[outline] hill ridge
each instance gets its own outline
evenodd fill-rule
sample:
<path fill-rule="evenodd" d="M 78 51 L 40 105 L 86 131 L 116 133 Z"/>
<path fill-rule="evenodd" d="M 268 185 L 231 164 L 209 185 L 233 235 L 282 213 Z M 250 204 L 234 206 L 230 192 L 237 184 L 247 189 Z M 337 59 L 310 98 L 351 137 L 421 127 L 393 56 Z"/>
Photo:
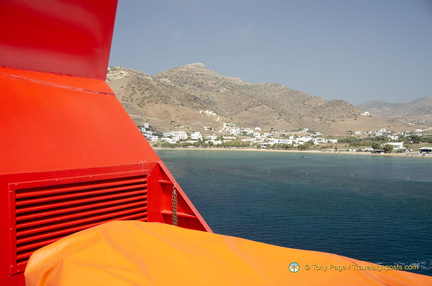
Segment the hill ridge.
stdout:
<path fill-rule="evenodd" d="M 275 83 L 247 83 L 238 78 L 221 75 L 209 69 L 203 63 L 195 63 L 173 68 L 151 76 L 137 70 L 120 67 L 109 67 L 107 77 L 107 81 L 131 116 L 138 125 L 147 122 L 161 130 L 167 130 L 183 128 L 196 131 L 202 131 L 204 126 L 210 127 L 214 130 L 221 130 L 223 122 L 231 122 L 243 127 L 260 127 L 264 130 L 269 129 L 289 130 L 307 128 L 329 135 L 345 135 L 348 131 L 363 130 L 377 130 L 381 128 L 400 130 L 408 130 L 413 127 L 394 120 L 389 120 L 379 116 L 361 116 L 363 111 L 343 100 L 326 100 L 322 97 L 310 95 L 300 91 L 293 90 L 281 84 Z M 204 116 L 199 110 L 211 110 L 219 116 L 218 122 L 211 116 Z"/>
<path fill-rule="evenodd" d="M 382 116 L 402 121 L 407 123 L 430 127 L 432 126 L 432 96 L 424 97 L 418 98 L 410 102 L 406 103 L 391 103 L 380 101 L 375 100 L 366 102 L 357 106 L 358 108 L 376 115 Z"/>

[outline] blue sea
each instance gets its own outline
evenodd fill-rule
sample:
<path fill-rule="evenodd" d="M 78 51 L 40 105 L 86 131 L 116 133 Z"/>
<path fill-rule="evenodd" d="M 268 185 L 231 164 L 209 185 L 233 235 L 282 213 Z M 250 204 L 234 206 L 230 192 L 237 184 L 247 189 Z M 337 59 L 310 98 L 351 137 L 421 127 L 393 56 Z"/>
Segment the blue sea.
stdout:
<path fill-rule="evenodd" d="M 412 158 L 371 155 L 316 154 L 271 152 L 238 151 L 157 150 L 158 154 L 214 232 L 292 248 L 329 252 L 384 265 L 419 265 L 417 273 L 432 275 L 432 158 Z"/>

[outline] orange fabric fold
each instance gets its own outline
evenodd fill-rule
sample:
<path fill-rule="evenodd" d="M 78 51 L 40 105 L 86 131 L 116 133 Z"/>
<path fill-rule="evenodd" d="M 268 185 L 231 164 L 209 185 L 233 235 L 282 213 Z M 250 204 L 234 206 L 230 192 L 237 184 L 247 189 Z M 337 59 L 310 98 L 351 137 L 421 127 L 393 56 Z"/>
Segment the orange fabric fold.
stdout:
<path fill-rule="evenodd" d="M 58 285 L 67 286 L 102 285 L 106 286 L 137 285 L 412 285 L 432 285 L 432 277 L 392 269 L 396 267 L 382 266 L 333 254 L 280 247 L 239 238 L 185 229 L 164 224 L 133 221 L 115 221 L 76 233 L 38 250 L 31 257 L 25 272 L 27 285 Z"/>

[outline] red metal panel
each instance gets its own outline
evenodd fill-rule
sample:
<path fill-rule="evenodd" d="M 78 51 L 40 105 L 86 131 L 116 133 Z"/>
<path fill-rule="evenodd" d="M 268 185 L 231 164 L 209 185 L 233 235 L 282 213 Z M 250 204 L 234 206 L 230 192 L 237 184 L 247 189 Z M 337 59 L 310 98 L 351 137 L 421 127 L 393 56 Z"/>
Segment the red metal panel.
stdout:
<path fill-rule="evenodd" d="M 0 2 L 0 51 L 0 66 L 72 75 L 105 80 L 113 31 L 117 0 L 46 0 L 42 1 L 28 0 L 9 0 Z"/>
<path fill-rule="evenodd" d="M 113 220 L 123 220 L 127 219 L 158 222 L 171 224 L 173 215 L 172 204 L 172 187 L 177 185 L 177 207 L 178 225 L 185 228 L 211 231 L 207 225 L 161 162 L 150 162 L 130 165 L 56 171 L 48 171 L 32 173 L 0 174 L 0 248 L 8 253 L 0 259 L 0 285 L 4 285 L 8 281 L 22 281 L 14 276 L 22 276 L 28 259 L 35 250 L 74 232 Z M 9 285 L 24 285 L 19 283 Z"/>
<path fill-rule="evenodd" d="M 212 232 L 210 228 L 201 216 L 197 210 L 165 166 L 161 161 L 160 163 L 150 170 L 152 170 L 150 175 L 152 179 L 149 183 L 149 190 L 148 194 L 149 200 L 149 208 L 148 217 L 149 221 L 156 221 L 169 224 L 173 224 L 173 188 L 176 187 L 177 197 L 177 204 L 176 214 L 178 221 L 178 226 L 185 228 Z"/>
<path fill-rule="evenodd" d="M 23 272 L 28 258 L 34 250 L 71 233 L 111 220 L 128 219 L 172 223 L 176 217 L 179 226 L 192 229 L 211 231 L 208 226 L 154 151 L 139 131 L 104 80 L 107 66 L 117 0 L 48 0 L 44 1 L 24 0 L 0 0 L 0 122 L 0 224 L 0 285 L 24 285 Z M 175 185 L 177 197 L 175 205 L 172 190 Z"/>
<path fill-rule="evenodd" d="M 6 183 L 9 190 L 9 215 L 8 223 L 10 258 L 10 274 L 23 271 L 28 258 L 34 250 L 69 234 L 110 220 L 127 219 L 135 219 L 147 221 L 147 183 L 149 170 L 144 168 L 142 163 L 137 165 L 90 169 L 72 170 L 60 172 L 51 172 L 2 176 L 2 190 Z"/>
<path fill-rule="evenodd" d="M 159 158 L 136 127 L 109 87 L 105 82 L 97 80 L 19 70 L 0 68 L 0 132 L 4 135 L 0 143 L 0 163 L 0 173 L 29 172 L 48 170 L 58 170 L 132 164 L 144 161 L 158 161 Z"/>

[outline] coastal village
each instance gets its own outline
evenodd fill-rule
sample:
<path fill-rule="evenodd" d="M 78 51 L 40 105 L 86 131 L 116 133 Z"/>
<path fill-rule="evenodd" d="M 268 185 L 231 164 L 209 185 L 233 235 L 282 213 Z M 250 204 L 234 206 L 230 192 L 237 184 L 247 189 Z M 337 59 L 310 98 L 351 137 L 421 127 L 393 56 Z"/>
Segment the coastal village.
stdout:
<path fill-rule="evenodd" d="M 290 89 L 282 85 L 269 83 L 251 84 L 236 78 L 223 76 L 207 68 L 202 64 L 197 63 L 174 68 L 152 76 L 147 75 L 140 71 L 121 67 L 111 67 L 108 72 L 107 81 L 130 116 L 153 147 L 168 148 L 206 148 L 278 150 L 290 150 L 294 151 L 315 150 L 328 152 L 397 153 L 412 155 L 429 152 L 432 141 L 432 119 L 428 110 L 432 103 L 432 99 L 424 98 L 399 106 L 398 110 L 386 104 L 386 110 L 393 110 L 394 116 L 380 114 L 380 109 L 373 105 L 358 108 L 342 100 L 328 100 Z"/>
<path fill-rule="evenodd" d="M 149 122 L 143 125 L 138 127 L 149 143 L 155 147 L 165 147 L 170 148 L 183 147 L 187 148 L 204 147 L 245 148 L 270 149 L 285 149 L 308 150 L 313 149 L 356 152 L 389 153 L 393 152 L 400 153 L 411 153 L 415 150 L 409 148 L 409 144 L 418 144 L 422 141 L 432 143 L 431 130 L 426 130 L 418 129 L 412 132 L 407 131 L 403 132 L 395 132 L 384 128 L 373 131 L 351 131 L 344 137 L 337 138 L 325 135 L 306 128 L 298 130 L 262 130 L 259 126 L 253 127 L 246 127 L 238 126 L 234 123 L 223 123 L 222 129 L 215 131 L 213 127 L 203 126 L 203 132 L 198 131 L 180 130 L 186 128 L 180 125 L 174 130 L 169 130 L 159 133 L 153 131 Z M 429 155 L 432 153 L 432 147 L 426 147 L 424 146 L 417 149 L 420 154 Z M 217 114 L 212 111 L 206 110 L 199 112 L 204 115 L 217 117 Z M 356 146 L 367 145 L 361 141 L 376 142 L 360 148 L 356 148 Z"/>

